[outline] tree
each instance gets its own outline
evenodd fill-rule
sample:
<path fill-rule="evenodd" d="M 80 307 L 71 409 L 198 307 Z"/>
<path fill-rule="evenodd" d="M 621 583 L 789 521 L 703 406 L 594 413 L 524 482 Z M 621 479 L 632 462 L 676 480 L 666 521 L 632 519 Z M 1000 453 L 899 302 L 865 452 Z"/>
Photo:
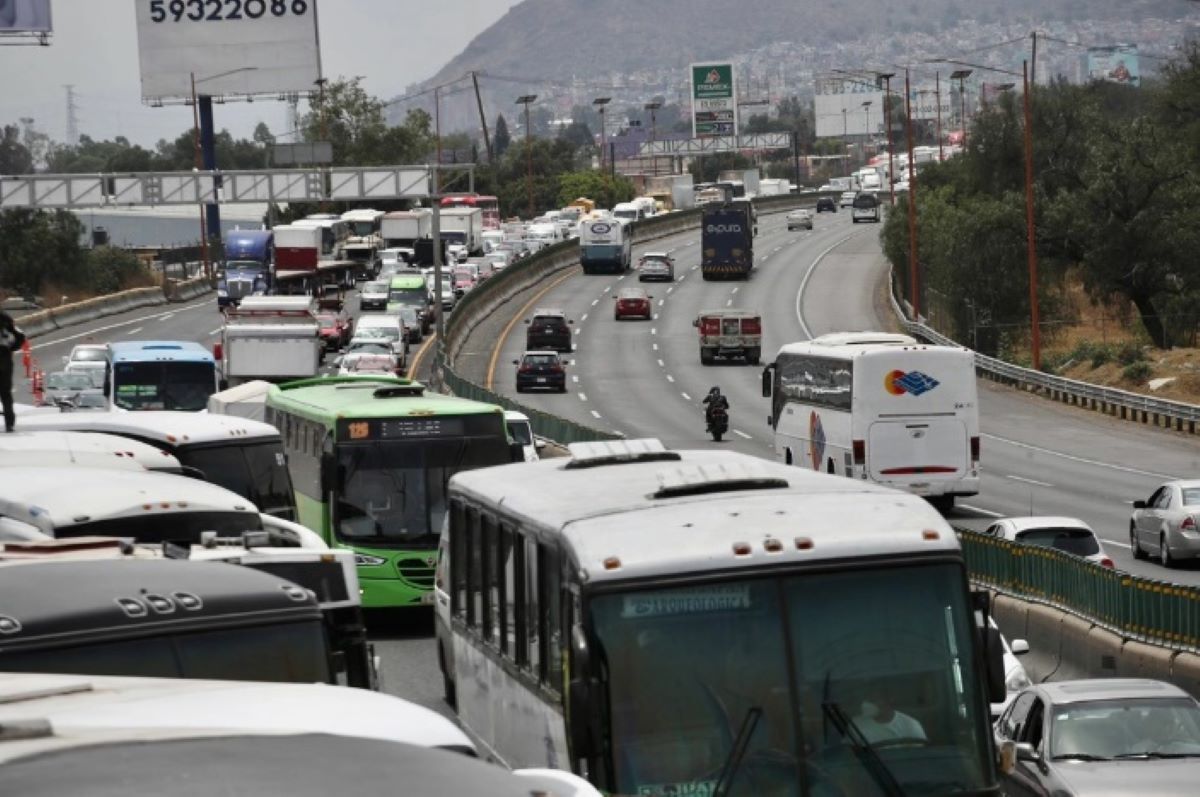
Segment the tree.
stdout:
<path fill-rule="evenodd" d="M 66 211 L 45 212 L 28 209 L 8 209 L 0 212 L 0 285 L 6 290 L 25 296 L 35 296 L 51 282 L 63 288 L 79 284 L 86 279 L 84 255 L 79 243 L 84 233 L 84 227 L 74 215 Z"/>
<path fill-rule="evenodd" d="M 636 195 L 636 189 L 632 182 L 619 175 L 615 180 L 609 175 L 593 170 L 584 170 L 561 174 L 558 179 L 558 191 L 557 198 L 559 206 L 566 206 L 577 198 L 584 197 L 594 200 L 599 207 L 612 207 L 617 203 L 629 201 Z"/>
<path fill-rule="evenodd" d="M 424 158 L 435 147 L 427 112 L 410 110 L 403 125 L 389 126 L 386 121 L 383 102 L 362 90 L 359 77 L 348 80 L 343 78 L 326 84 L 299 125 L 304 140 L 310 142 L 328 140 L 333 144 L 334 164 L 360 166 L 415 163 Z"/>
<path fill-rule="evenodd" d="M 588 125 L 584 122 L 573 120 L 570 124 L 559 132 L 558 138 L 569 143 L 577 150 L 587 148 L 590 150 L 595 147 L 595 139 L 593 134 Z"/>
<path fill-rule="evenodd" d="M 19 128 L 14 125 L 6 125 L 0 131 L 0 174 L 16 175 L 29 173 L 33 171 L 34 159 L 31 152 L 22 142 Z"/>
<path fill-rule="evenodd" d="M 498 114 L 495 125 L 495 131 L 493 139 L 493 147 L 496 159 L 502 158 L 508 149 L 511 143 L 511 135 L 510 135 L 507 122 L 503 114 Z"/>

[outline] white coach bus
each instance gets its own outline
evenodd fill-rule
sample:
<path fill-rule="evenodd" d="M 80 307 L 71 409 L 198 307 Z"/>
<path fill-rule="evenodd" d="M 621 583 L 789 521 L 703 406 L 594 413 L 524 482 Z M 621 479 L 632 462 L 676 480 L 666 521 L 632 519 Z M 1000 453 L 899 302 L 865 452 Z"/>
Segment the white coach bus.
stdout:
<path fill-rule="evenodd" d="M 874 482 L 926 497 L 942 510 L 952 507 L 955 497 L 978 494 L 980 479 L 980 438 L 977 391 L 973 353 L 966 349 L 922 344 L 905 335 L 869 332 L 828 334 L 809 341 L 784 345 L 763 374 L 763 395 L 772 399 L 769 423 L 773 427 L 776 456 L 786 464 Z"/>
<path fill-rule="evenodd" d="M 986 603 L 970 593 L 964 561 L 955 533 L 925 500 L 896 490 L 804 471 L 726 451 L 668 451 L 656 439 L 571 445 L 571 457 L 461 472 L 449 482 L 450 514 L 438 553 L 436 629 L 447 697 L 480 750 L 510 765 L 570 768 L 607 793 L 634 795 L 998 794 L 987 697 L 1004 692 L 999 636 L 986 631 Z M 892 710 L 907 717 L 904 734 L 889 732 Z"/>

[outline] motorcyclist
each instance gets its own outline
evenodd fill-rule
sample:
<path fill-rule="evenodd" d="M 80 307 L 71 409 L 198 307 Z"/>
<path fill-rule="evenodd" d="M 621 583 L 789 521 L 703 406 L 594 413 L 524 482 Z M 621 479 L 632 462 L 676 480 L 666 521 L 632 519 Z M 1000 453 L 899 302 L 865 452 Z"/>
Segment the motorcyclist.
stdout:
<path fill-rule="evenodd" d="M 711 425 L 714 411 L 718 409 L 723 409 L 728 415 L 729 403 L 727 399 L 721 392 L 719 386 L 713 386 L 710 390 L 707 396 L 703 399 L 702 403 L 707 405 L 705 411 L 706 424 Z"/>

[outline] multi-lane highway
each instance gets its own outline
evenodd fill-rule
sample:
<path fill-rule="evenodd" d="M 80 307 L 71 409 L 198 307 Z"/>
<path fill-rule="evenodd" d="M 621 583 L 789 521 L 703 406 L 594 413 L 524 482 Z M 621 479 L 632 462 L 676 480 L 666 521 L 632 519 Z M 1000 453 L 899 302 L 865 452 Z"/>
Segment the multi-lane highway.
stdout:
<path fill-rule="evenodd" d="M 495 389 L 514 396 L 512 363 L 525 343 L 522 319 L 539 306 L 563 308 L 575 323 L 576 352 L 571 355 L 567 395 L 520 394 L 523 403 L 593 426 L 618 430 L 629 436 L 656 436 L 673 446 L 727 447 L 765 457 L 773 456 L 766 401 L 760 395 L 760 368 L 741 365 L 701 366 L 693 320 L 702 309 L 734 306 L 758 309 L 764 317 L 764 361 L 782 344 L 836 330 L 895 328 L 886 292 L 886 265 L 880 254 L 876 225 L 852 225 L 845 213 L 818 215 L 813 231 L 787 232 L 782 215 L 761 216 L 756 247 L 757 270 L 749 282 L 703 282 L 698 271 L 698 232 L 684 233 L 638 247 L 638 251 L 669 250 L 677 260 L 676 282 L 645 284 L 654 298 L 654 320 L 614 322 L 612 293 L 637 277 L 571 275 L 545 291 L 533 290 L 477 329 L 456 364 L 460 374 L 484 384 L 490 376 Z M 1192 438 L 1125 423 L 980 381 L 984 476 L 981 495 L 962 502 L 950 519 L 980 529 L 992 516 L 1030 513 L 1075 515 L 1094 525 L 1120 568 L 1188 583 L 1200 583 L 1200 567 L 1186 565 L 1175 572 L 1130 559 L 1126 533 L 1130 499 L 1147 495 L 1160 480 L 1200 472 L 1200 448 Z M 34 341 L 34 354 L 45 369 L 53 370 L 76 342 L 163 338 L 188 339 L 210 344 L 218 337 L 222 320 L 211 296 L 185 304 L 136 310 L 44 336 Z M 430 618 L 413 614 L 371 623 L 387 690 L 443 712 Z M 714 444 L 705 434 L 700 400 L 712 385 L 720 385 L 732 402 L 732 432 L 724 443 Z M 21 380 L 23 400 L 29 400 L 26 381 Z"/>

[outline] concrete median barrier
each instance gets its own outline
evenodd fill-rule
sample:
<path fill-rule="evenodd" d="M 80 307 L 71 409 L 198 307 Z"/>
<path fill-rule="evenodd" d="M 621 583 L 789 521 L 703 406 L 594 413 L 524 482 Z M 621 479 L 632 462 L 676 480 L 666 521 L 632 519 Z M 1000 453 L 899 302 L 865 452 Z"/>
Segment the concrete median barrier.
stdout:
<path fill-rule="evenodd" d="M 155 287 L 146 287 L 89 299 L 33 313 L 23 318 L 20 325 L 27 336 L 33 339 L 57 330 L 139 308 L 164 304 L 167 300 L 162 289 Z"/>
<path fill-rule="evenodd" d="M 1022 639 L 1027 638 L 1027 624 L 1029 604 L 1024 601 L 1005 595 L 997 593 L 992 601 L 991 610 L 993 618 L 998 626 L 1008 639 Z"/>
<path fill-rule="evenodd" d="M 1054 676 L 1059 666 L 1062 647 L 1062 621 L 1067 615 L 1063 612 L 1042 604 L 1030 604 L 1027 617 L 1026 638 L 1030 646 L 1030 651 L 1024 658 L 1023 663 L 1031 679 L 1036 682 L 1046 681 Z"/>
<path fill-rule="evenodd" d="M 1187 652 L 1182 652 L 1175 656 L 1171 663 L 1171 676 L 1170 680 L 1193 695 L 1200 695 L 1200 655 Z"/>
<path fill-rule="evenodd" d="M 1088 633 L 1087 642 L 1089 666 L 1087 672 L 1090 677 L 1109 676 L 1116 676 L 1118 663 L 1123 653 L 1124 640 L 1121 636 L 1094 624 Z"/>
<path fill-rule="evenodd" d="M 1172 669 L 1172 660 L 1177 655 L 1175 651 L 1169 649 L 1131 640 L 1124 643 L 1121 658 L 1117 661 L 1116 675 L 1124 677 L 1135 677 L 1170 680 Z"/>
<path fill-rule="evenodd" d="M 1068 613 L 1063 617 L 1060 627 L 1060 650 L 1059 665 L 1054 674 L 1055 680 L 1090 677 L 1093 670 L 1093 664 L 1089 642 L 1089 634 L 1094 625 L 1091 621 Z"/>

